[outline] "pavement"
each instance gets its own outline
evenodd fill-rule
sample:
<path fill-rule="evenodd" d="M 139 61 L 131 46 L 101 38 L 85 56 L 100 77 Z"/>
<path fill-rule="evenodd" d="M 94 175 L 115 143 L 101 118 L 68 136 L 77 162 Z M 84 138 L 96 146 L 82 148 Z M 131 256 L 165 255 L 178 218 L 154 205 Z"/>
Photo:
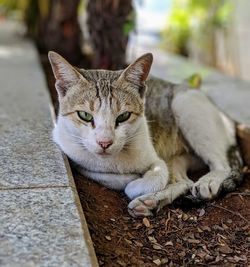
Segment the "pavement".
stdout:
<path fill-rule="evenodd" d="M 23 38 L 23 26 L 13 22 L 1 21 L 0 28 L 0 152 L 0 266 L 8 267 L 59 266 L 67 267 L 82 266 L 98 266 L 92 243 L 70 169 L 67 160 L 53 143 L 51 134 L 53 127 L 51 102 L 36 48 L 28 39 Z"/>

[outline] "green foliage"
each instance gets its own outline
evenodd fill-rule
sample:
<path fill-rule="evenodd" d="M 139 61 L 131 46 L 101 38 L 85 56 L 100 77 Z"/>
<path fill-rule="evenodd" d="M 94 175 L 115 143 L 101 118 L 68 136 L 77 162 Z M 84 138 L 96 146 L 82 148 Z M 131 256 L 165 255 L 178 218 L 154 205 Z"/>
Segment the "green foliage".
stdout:
<path fill-rule="evenodd" d="M 12 12 L 19 11 L 22 13 L 27 7 L 29 3 L 29 0 L 0 0 L 0 6 L 2 14 L 7 15 L 11 15 Z"/>
<path fill-rule="evenodd" d="M 202 82 L 202 78 L 200 74 L 198 73 L 194 73 L 194 74 L 190 76 L 187 80 L 187 84 L 188 84 L 190 88 L 196 88 L 196 89 L 200 88 Z"/>
<path fill-rule="evenodd" d="M 128 36 L 130 32 L 134 30 L 135 26 L 135 13 L 132 11 L 127 17 L 126 21 L 123 26 L 123 34 L 126 36 Z"/>
<path fill-rule="evenodd" d="M 188 42 L 190 38 L 199 39 L 199 35 L 206 33 L 206 34 L 210 34 L 215 28 L 219 28 L 225 26 L 230 20 L 233 9 L 233 2 L 229 0 L 174 0 L 172 6 L 168 20 L 166 29 L 162 32 L 163 42 L 163 46 L 169 50 L 184 55 L 188 55 Z"/>

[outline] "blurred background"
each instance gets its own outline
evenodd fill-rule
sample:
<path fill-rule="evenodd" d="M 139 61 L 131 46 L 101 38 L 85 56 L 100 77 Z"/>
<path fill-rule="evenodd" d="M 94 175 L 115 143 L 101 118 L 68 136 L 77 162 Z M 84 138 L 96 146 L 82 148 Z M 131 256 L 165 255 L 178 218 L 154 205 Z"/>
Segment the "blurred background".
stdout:
<path fill-rule="evenodd" d="M 50 50 L 57 51 L 73 64 L 86 68 L 122 69 L 126 64 L 127 59 L 133 57 L 139 48 L 149 51 L 159 51 L 167 53 L 173 53 L 219 70 L 227 74 L 246 80 L 250 80 L 249 70 L 250 66 L 250 0 L 244 0 L 133 0 L 20 0 L 0 0 L 0 23 L 10 19 L 26 24 L 26 30 L 22 31 L 25 36 L 34 39 L 41 54 L 46 54 Z"/>

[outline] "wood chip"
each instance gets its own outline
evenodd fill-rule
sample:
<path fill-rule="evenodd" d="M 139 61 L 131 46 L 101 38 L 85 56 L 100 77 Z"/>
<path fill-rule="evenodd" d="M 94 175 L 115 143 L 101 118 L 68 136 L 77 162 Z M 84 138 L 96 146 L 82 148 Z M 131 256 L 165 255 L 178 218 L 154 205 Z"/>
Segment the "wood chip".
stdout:
<path fill-rule="evenodd" d="M 153 260 L 153 262 L 158 266 L 162 265 L 161 264 L 161 260 L 159 259 Z"/>
<path fill-rule="evenodd" d="M 150 223 L 148 219 L 146 217 L 144 218 L 143 219 L 143 223 L 146 227 L 150 227 Z"/>

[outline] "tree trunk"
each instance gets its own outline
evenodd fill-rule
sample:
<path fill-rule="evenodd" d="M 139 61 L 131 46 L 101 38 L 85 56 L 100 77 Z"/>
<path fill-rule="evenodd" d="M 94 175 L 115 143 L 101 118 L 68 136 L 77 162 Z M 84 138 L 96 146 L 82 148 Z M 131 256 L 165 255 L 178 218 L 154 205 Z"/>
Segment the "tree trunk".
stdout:
<path fill-rule="evenodd" d="M 28 33 L 32 35 L 36 40 L 40 49 L 44 52 L 51 50 L 53 50 L 59 53 L 72 63 L 77 65 L 82 59 L 82 54 L 81 47 L 82 33 L 78 21 L 78 15 L 77 13 L 80 0 L 30 0 L 30 4 L 26 13 L 26 21 L 28 25 Z"/>
<path fill-rule="evenodd" d="M 92 68 L 115 69 L 120 69 L 125 67 L 126 61 L 125 55 L 128 38 L 128 34 L 125 28 L 126 23 L 129 23 L 129 15 L 131 15 L 133 10 L 132 7 L 131 0 L 88 0 L 87 10 L 88 16 L 87 22 L 90 36 L 90 40 L 93 46 L 94 53 L 93 64 Z"/>

